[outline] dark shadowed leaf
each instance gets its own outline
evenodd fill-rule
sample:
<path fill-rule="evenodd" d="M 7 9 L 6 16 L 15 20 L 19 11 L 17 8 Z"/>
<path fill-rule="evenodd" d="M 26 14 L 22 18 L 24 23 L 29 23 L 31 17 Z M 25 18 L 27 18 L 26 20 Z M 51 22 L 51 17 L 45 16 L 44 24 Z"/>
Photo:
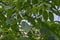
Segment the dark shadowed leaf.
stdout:
<path fill-rule="evenodd" d="M 45 21 L 49 20 L 48 19 L 48 14 L 45 10 L 42 15 Z"/>
<path fill-rule="evenodd" d="M 54 21 L 54 17 L 53 13 L 49 12 L 49 19 L 52 21 Z"/>

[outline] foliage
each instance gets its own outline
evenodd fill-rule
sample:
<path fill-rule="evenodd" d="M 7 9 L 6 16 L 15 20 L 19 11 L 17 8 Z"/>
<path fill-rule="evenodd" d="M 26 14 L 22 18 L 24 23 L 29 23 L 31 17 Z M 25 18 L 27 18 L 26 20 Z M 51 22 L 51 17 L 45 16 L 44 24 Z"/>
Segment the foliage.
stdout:
<path fill-rule="evenodd" d="M 60 9 L 59 11 L 60 5 L 60 0 L 0 0 L 0 40 L 60 40 L 60 22 L 58 21 L 54 21 L 54 14 L 58 15 L 59 17 L 60 15 Z"/>

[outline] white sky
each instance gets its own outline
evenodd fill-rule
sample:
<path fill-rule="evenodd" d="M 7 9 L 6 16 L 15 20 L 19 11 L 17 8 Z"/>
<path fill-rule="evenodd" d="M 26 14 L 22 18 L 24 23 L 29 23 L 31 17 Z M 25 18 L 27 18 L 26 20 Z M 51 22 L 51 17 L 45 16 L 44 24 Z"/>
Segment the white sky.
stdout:
<path fill-rule="evenodd" d="M 55 13 L 54 15 L 54 21 L 60 21 L 60 16 L 56 15 Z"/>

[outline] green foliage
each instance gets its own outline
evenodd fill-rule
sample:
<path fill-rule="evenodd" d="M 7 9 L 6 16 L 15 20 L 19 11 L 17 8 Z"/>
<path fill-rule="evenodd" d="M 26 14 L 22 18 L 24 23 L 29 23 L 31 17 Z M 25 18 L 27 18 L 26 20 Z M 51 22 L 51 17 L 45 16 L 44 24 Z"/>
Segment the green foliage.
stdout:
<path fill-rule="evenodd" d="M 48 0 L 0 0 L 0 40 L 60 40 L 60 22 L 59 21 L 55 22 L 54 19 L 54 14 L 58 15 L 59 17 L 60 15 L 60 9 L 59 11 L 60 5 L 60 0 L 50 0 L 52 1 Z M 24 20 L 26 21 L 23 21 Z"/>

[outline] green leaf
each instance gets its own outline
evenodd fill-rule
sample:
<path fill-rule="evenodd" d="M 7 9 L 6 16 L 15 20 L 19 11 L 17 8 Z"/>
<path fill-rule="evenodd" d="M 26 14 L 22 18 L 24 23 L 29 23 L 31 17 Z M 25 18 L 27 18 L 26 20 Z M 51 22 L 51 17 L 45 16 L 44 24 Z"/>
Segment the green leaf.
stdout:
<path fill-rule="evenodd" d="M 32 13 L 37 14 L 37 6 L 35 4 L 32 9 Z"/>
<path fill-rule="evenodd" d="M 20 10 L 22 10 L 23 6 L 23 4 L 25 0 L 17 0 L 16 4 L 16 8 Z"/>
<path fill-rule="evenodd" d="M 9 8 L 11 9 L 6 10 L 7 16 L 7 18 L 9 18 L 14 14 L 15 10 L 13 8 Z"/>
<path fill-rule="evenodd" d="M 49 12 L 49 19 L 52 21 L 54 21 L 54 17 L 53 13 Z"/>
<path fill-rule="evenodd" d="M 48 19 L 48 13 L 45 11 L 44 10 L 42 15 L 45 21 L 49 20 Z"/>

